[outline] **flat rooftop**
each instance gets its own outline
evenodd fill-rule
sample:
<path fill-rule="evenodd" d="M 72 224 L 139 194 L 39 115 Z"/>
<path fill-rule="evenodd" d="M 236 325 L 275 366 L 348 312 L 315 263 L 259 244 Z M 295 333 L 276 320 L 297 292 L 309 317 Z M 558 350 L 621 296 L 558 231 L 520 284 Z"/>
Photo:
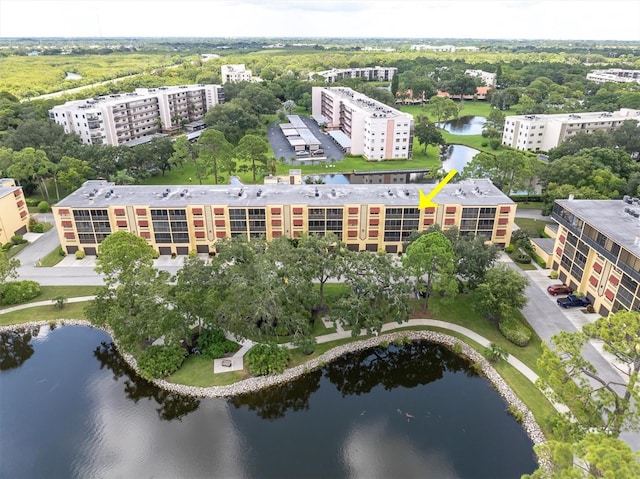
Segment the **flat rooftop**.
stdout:
<path fill-rule="evenodd" d="M 640 246 L 635 245 L 636 238 L 640 235 L 640 203 L 629 204 L 622 200 L 556 200 L 556 203 L 575 215 L 626 249 L 640 257 Z M 638 213 L 639 217 L 635 217 L 628 211 L 634 211 Z"/>
<path fill-rule="evenodd" d="M 412 115 L 400 111 L 376 100 L 370 98 L 363 94 L 346 87 L 313 87 L 316 88 L 322 88 L 335 94 L 353 107 L 373 114 L 376 116 L 384 118 L 399 117 L 407 117 L 413 119 Z"/>
<path fill-rule="evenodd" d="M 577 122 L 575 123 L 598 121 L 615 121 L 629 119 L 633 119 L 640 120 L 640 110 L 623 109 L 613 112 L 590 112 L 572 113 L 550 114 L 528 115 L 511 115 L 506 117 L 506 120 L 512 119 L 538 121 Z"/>
<path fill-rule="evenodd" d="M 346 204 L 381 204 L 391 206 L 417 207 L 420 187 L 428 195 L 436 185 L 403 184 L 399 185 L 298 185 L 280 184 L 235 186 L 231 185 L 118 185 L 102 180 L 91 180 L 58 203 L 56 207 L 84 207 L 89 208 L 115 206 L 148 206 L 163 208 L 183 207 L 187 205 L 222 205 L 246 207 L 289 204 L 293 205 L 297 204 L 325 206 L 342 206 Z M 436 195 L 434 202 L 441 204 L 459 204 L 471 206 L 491 206 L 499 204 L 512 204 L 514 203 L 488 180 L 484 179 L 469 180 L 456 184 L 448 184 Z"/>
<path fill-rule="evenodd" d="M 0 186 L 0 198 L 4 198 L 4 197 L 14 193 L 14 191 L 18 190 L 22 187 L 16 186 Z"/>

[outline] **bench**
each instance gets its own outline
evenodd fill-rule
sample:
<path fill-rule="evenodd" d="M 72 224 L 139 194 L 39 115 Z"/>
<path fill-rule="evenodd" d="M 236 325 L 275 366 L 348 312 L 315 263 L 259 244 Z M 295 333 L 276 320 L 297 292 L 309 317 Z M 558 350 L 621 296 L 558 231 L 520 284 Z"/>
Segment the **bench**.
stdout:
<path fill-rule="evenodd" d="M 224 367 L 230 367 L 232 366 L 232 362 L 231 359 L 224 359 L 221 361 L 221 365 Z"/>

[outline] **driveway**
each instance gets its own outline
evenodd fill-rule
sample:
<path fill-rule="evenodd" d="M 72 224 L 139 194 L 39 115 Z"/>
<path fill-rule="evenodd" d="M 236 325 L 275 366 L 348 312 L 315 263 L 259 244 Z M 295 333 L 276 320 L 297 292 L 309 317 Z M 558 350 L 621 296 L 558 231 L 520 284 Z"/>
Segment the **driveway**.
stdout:
<path fill-rule="evenodd" d="M 529 280 L 529 285 L 526 290 L 526 294 L 529 299 L 528 304 L 521 310 L 524 316 L 535 331 L 545 343 L 549 344 L 552 336 L 562 331 L 571 332 L 576 332 L 585 324 L 593 322 L 601 316 L 597 314 L 583 314 L 580 308 L 563 309 L 556 304 L 557 297 L 549 295 L 545 290 L 548 285 L 558 283 L 558 280 L 552 280 L 548 277 L 550 270 L 539 270 L 525 271 L 520 268 L 504 255 L 499 261 L 504 262 Z M 583 349 L 583 357 L 588 361 L 593 364 L 601 377 L 608 381 L 620 383 L 624 378 L 614 366 L 616 362 L 612 355 L 602 352 L 601 343 L 592 341 Z M 634 432 L 627 432 L 619 436 L 635 451 L 640 451 L 640 433 Z"/>

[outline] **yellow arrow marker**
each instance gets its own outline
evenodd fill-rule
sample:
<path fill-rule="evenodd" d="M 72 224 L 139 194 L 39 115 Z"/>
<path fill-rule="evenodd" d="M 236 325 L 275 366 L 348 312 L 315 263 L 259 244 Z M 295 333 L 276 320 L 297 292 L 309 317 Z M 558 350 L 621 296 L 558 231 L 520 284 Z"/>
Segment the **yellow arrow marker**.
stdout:
<path fill-rule="evenodd" d="M 437 207 L 437 203 L 433 202 L 432 200 L 447 183 L 456 175 L 457 171 L 453 168 L 428 195 L 424 195 L 426 194 L 419 188 L 419 204 L 418 209 L 424 209 L 430 207 Z"/>

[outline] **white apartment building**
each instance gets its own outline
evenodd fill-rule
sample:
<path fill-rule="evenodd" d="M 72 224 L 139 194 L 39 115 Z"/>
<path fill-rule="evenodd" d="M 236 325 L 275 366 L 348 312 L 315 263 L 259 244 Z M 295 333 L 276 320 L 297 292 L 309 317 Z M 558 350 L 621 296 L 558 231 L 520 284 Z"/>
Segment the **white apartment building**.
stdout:
<path fill-rule="evenodd" d="M 417 44 L 415 45 L 411 45 L 411 50 L 420 51 L 448 52 L 456 52 L 457 50 L 466 51 L 476 51 L 480 49 L 475 46 L 465 46 L 443 45 L 439 45 L 435 46 L 427 44 Z"/>
<path fill-rule="evenodd" d="M 369 161 L 379 161 L 393 159 L 407 159 L 412 157 L 413 131 L 413 116 L 399 111 L 349 88 L 341 87 L 312 87 L 312 113 L 315 118 L 324 117 L 327 130 L 340 130 L 351 139 L 350 152 L 355 155 L 362 155 Z"/>
<path fill-rule="evenodd" d="M 572 114 L 529 115 L 506 116 L 502 139 L 502 144 L 519 150 L 542 151 L 547 151 L 558 146 L 567 139 L 579 133 L 592 133 L 599 130 L 611 130 L 620 126 L 627 120 L 640 120 L 640 111 L 626 108 L 615 112 L 589 112 Z"/>
<path fill-rule="evenodd" d="M 184 85 L 178 86 L 151 88 L 137 88 L 135 92 L 109 95 L 91 99 L 70 101 L 49 110 L 49 119 L 64 127 L 65 133 L 78 135 L 84 144 L 103 144 L 115 146 L 126 144 L 129 142 L 138 143 L 146 137 L 178 128 L 184 123 L 200 120 L 211 107 L 224 102 L 224 92 L 220 85 Z"/>
<path fill-rule="evenodd" d="M 397 74 L 397 67 L 384 67 L 376 66 L 374 67 L 351 68 L 341 69 L 334 69 L 323 71 L 309 73 L 309 79 L 311 80 L 317 75 L 323 77 L 326 83 L 334 83 L 346 78 L 353 78 L 360 79 L 364 81 L 391 81 L 394 75 Z"/>
<path fill-rule="evenodd" d="M 245 68 L 245 64 L 231 64 L 227 65 L 221 65 L 221 76 L 223 85 L 228 82 L 235 83 L 244 81 L 248 82 L 252 81 L 252 71 Z"/>
<path fill-rule="evenodd" d="M 485 86 L 494 87 L 496 83 L 496 74 L 480 70 L 473 70 L 469 69 L 465 71 L 465 75 L 478 78 L 482 81 Z"/>
<path fill-rule="evenodd" d="M 635 82 L 640 83 L 640 70 L 628 70 L 613 68 L 611 69 L 597 70 L 593 70 L 586 75 L 586 79 L 600 84 L 609 82 L 620 83 L 626 83 Z"/>

